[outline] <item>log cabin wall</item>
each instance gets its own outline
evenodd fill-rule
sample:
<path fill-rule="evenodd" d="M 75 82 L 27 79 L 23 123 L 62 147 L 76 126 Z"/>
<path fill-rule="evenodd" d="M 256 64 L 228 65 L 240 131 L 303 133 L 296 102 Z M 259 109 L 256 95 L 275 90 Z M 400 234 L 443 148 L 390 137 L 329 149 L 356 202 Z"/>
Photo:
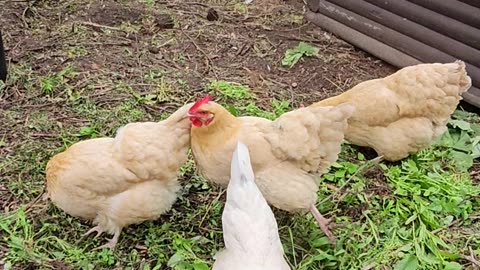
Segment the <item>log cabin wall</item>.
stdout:
<path fill-rule="evenodd" d="M 466 63 L 468 73 L 472 80 L 473 87 L 463 95 L 465 101 L 480 108 L 480 0 L 441 0 L 340 0 L 307 0 L 306 19 L 352 44 L 399 68 L 415 64 L 436 62 L 445 63 L 461 59 Z"/>

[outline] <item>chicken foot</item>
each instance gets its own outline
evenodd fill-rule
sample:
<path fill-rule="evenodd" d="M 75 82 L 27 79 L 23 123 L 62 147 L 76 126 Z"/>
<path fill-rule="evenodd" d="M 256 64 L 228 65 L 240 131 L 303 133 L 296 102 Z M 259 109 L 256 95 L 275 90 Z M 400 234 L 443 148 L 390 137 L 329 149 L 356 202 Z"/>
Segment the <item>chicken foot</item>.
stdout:
<path fill-rule="evenodd" d="M 336 244 L 336 240 L 333 234 L 330 230 L 329 226 L 331 221 L 330 219 L 326 219 L 318 210 L 315 205 L 311 205 L 309 210 L 318 223 L 320 228 L 325 234 L 329 240 L 332 245 L 335 246 Z"/>
<path fill-rule="evenodd" d="M 111 239 L 108 239 L 107 237 L 108 243 L 105 244 L 101 246 L 97 247 L 91 250 L 93 251 L 105 248 L 114 249 L 119 239 L 120 234 L 122 229 L 120 228 L 119 228 L 115 230 L 114 235 Z"/>
<path fill-rule="evenodd" d="M 105 248 L 114 249 L 119 239 L 119 238 L 121 231 L 121 227 L 120 229 L 116 229 L 114 233 L 114 236 L 110 239 L 107 238 L 108 241 L 109 242 L 105 244 L 96 248 L 92 249 L 92 251 L 101 249 Z M 94 232 L 98 233 L 94 236 L 95 238 L 101 235 L 104 231 L 98 224 L 97 226 L 96 226 L 92 228 L 84 234 L 82 235 L 85 236 L 86 236 Z"/>
<path fill-rule="evenodd" d="M 98 226 L 96 226 L 92 228 L 84 234 L 83 235 L 83 236 L 87 236 L 94 232 L 98 232 L 97 233 L 94 237 L 98 237 L 99 236 L 104 232 L 102 228 L 101 227 L 97 225 Z"/>

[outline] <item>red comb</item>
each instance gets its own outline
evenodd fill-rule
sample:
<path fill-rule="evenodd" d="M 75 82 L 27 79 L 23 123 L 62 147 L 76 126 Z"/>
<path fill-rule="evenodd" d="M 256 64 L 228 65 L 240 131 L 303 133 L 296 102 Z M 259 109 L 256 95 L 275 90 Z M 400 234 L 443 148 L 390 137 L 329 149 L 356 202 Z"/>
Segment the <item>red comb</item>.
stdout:
<path fill-rule="evenodd" d="M 191 113 L 195 113 L 201 105 L 208 103 L 210 101 L 212 101 L 212 97 L 208 95 L 197 100 L 194 104 L 189 110 L 188 112 Z"/>

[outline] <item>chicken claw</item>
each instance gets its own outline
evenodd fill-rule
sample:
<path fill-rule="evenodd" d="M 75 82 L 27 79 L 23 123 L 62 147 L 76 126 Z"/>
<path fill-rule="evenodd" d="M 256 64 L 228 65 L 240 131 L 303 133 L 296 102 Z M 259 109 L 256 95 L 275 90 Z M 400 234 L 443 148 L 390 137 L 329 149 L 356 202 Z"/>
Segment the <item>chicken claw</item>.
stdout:
<path fill-rule="evenodd" d="M 105 248 L 107 248 L 113 250 L 115 247 L 119 239 L 120 234 L 121 232 L 121 228 L 120 230 L 116 230 L 112 239 L 107 239 L 108 241 L 109 242 L 103 245 L 92 249 L 92 251 L 99 250 Z"/>
<path fill-rule="evenodd" d="M 314 217 L 318 223 L 321 229 L 325 234 L 329 240 L 331 244 L 335 247 L 336 245 L 336 240 L 332 232 L 330 231 L 329 224 L 331 220 L 324 217 L 322 215 L 318 210 L 315 205 L 312 205 L 309 210 Z"/>
<path fill-rule="evenodd" d="M 108 243 L 105 244 L 98 247 L 92 249 L 92 251 L 99 250 L 104 249 L 102 248 L 107 248 L 113 250 L 115 247 L 117 243 L 118 239 L 115 239 L 115 237 L 111 238 L 113 239 L 108 239 Z"/>
<path fill-rule="evenodd" d="M 99 236 L 104 232 L 103 229 L 100 228 L 100 226 L 96 226 L 92 228 L 84 234 L 83 235 L 83 236 L 87 236 L 94 232 L 97 232 L 96 236 L 94 236 L 95 238 Z"/>

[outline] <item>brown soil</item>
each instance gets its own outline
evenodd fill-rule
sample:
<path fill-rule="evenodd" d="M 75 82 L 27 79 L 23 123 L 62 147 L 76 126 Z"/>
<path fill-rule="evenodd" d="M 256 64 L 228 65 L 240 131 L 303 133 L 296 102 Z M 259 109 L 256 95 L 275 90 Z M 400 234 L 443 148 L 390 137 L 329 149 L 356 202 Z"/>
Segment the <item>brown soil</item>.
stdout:
<path fill-rule="evenodd" d="M 384 196 L 390 195 L 393 192 L 390 186 L 388 185 L 387 180 L 385 176 L 383 171 L 377 166 L 376 166 L 365 172 L 364 176 L 367 180 L 367 187 L 365 193 L 370 194 L 372 193 L 377 195 Z"/>
<path fill-rule="evenodd" d="M 0 133 L 0 157 L 10 159 L 9 167 L 0 167 L 0 205 L 3 211 L 8 212 L 32 201 L 43 192 L 45 162 L 66 143 L 62 139 L 72 137 L 71 133 L 94 122 L 98 115 L 90 116 L 73 107 L 68 98 L 76 98 L 93 103 L 97 110 L 109 111 L 122 105 L 134 95 L 156 94 L 157 81 L 154 85 L 146 78 L 155 73 L 165 74 L 165 79 L 170 88 L 158 103 L 139 105 L 145 114 L 139 121 L 158 120 L 163 113 L 174 111 L 180 103 L 193 100 L 206 92 L 205 87 L 211 80 L 223 80 L 248 85 L 257 96 L 257 104 L 264 109 L 269 109 L 272 99 L 289 100 L 295 108 L 302 103 L 306 105 L 341 92 L 364 80 L 382 77 L 395 72 L 394 68 L 313 25 L 302 20 L 303 0 L 257 0 L 245 10 L 231 1 L 216 0 L 191 2 L 179 1 L 155 1 L 155 6 L 147 6 L 146 1 L 106 0 L 65 0 L 59 1 L 40 0 L 36 1 L 3 1 L 0 10 L 0 20 L 10 72 L 6 88 L 0 91 L 0 114 L 2 118 Z M 280 65 L 286 50 L 297 46 L 301 40 L 320 48 L 320 56 L 303 58 L 292 68 Z M 42 81 L 69 67 L 73 68 L 75 75 L 67 75 L 61 79 L 65 85 L 47 94 L 41 89 Z M 100 135 L 111 135 L 122 123 L 118 121 L 104 121 L 99 130 Z M 161 217 L 158 222 L 165 221 L 178 213 L 180 207 Z M 212 8 L 218 13 L 218 20 L 207 20 L 207 15 Z M 70 269 L 61 262 L 51 262 L 55 269 Z M 30 124 L 36 116 L 48 119 L 37 125 Z M 216 194 L 199 199 L 198 203 L 208 203 Z M 36 149 L 23 149 L 34 140 Z M 46 207 L 44 202 L 32 208 Z M 205 224 L 206 233 L 210 228 Z M 372 190 L 378 185 L 373 183 Z"/>
<path fill-rule="evenodd" d="M 361 81 L 384 76 L 393 72 L 393 68 L 314 26 L 289 15 L 293 13 L 301 16 L 301 1 L 287 1 L 287 5 L 273 1 L 267 1 L 261 5 L 253 5 L 249 10 L 249 15 L 232 12 L 230 7 L 203 4 L 183 5 L 180 1 L 165 5 L 161 14 L 144 5 L 104 1 L 100 4 L 84 0 L 71 2 L 67 7 L 43 1 L 29 10 L 32 14 L 28 17 L 22 16 L 26 3 L 8 2 L 2 13 L 8 57 L 15 63 L 23 63 L 33 57 L 38 58 L 31 63 L 38 73 L 60 70 L 67 65 L 73 65 L 88 77 L 89 73 L 104 72 L 114 72 L 121 75 L 121 79 L 131 83 L 140 81 L 142 70 L 154 68 L 167 69 L 188 82 L 192 91 L 187 96 L 198 95 L 207 79 L 221 79 L 247 84 L 258 94 L 261 100 L 268 101 L 274 97 L 292 100 L 295 104 L 313 102 L 345 90 Z M 286 50 L 297 45 L 301 39 L 320 47 L 320 58 L 306 58 L 290 69 L 279 64 Z M 87 55 L 71 59 L 59 56 L 61 50 L 73 46 L 82 46 L 89 51 Z M 141 28 L 138 32 L 132 33 L 111 29 L 128 24 Z M 212 22 L 206 20 L 207 10 L 211 7 L 217 10 L 220 19 Z M 42 31 L 34 35 L 24 27 L 38 22 L 42 22 Z M 178 26 L 173 29 L 163 29 L 173 26 L 169 21 L 169 16 L 175 17 Z M 21 92 L 9 98 L 10 102 L 21 98 Z M 125 50 L 131 51 L 132 55 L 126 55 Z M 184 61 L 176 61 L 179 55 Z M 85 31 L 81 36 L 78 31 Z M 90 22 L 101 26 L 93 26 Z"/>

